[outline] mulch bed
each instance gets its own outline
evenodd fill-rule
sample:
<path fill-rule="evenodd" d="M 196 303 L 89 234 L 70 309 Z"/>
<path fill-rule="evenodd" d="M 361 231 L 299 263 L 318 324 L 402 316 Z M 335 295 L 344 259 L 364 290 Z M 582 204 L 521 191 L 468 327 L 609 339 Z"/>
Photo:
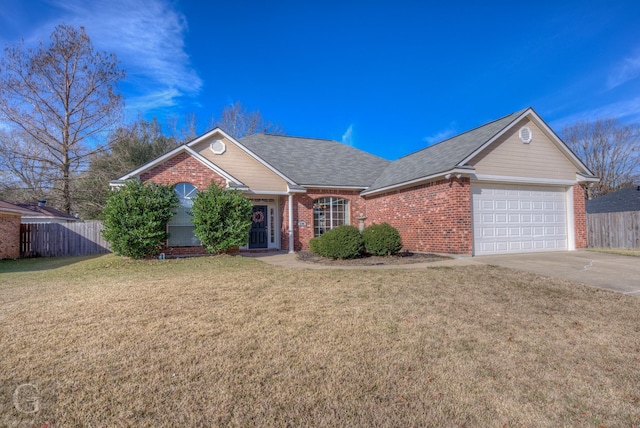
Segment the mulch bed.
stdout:
<path fill-rule="evenodd" d="M 450 259 L 449 257 L 426 253 L 422 253 L 402 252 L 394 256 L 378 256 L 364 255 L 358 258 L 341 260 L 341 259 L 335 260 L 318 256 L 308 251 L 301 251 L 296 254 L 299 261 L 331 265 L 348 266 L 362 266 L 385 265 L 392 265 L 409 264 L 440 261 Z"/>

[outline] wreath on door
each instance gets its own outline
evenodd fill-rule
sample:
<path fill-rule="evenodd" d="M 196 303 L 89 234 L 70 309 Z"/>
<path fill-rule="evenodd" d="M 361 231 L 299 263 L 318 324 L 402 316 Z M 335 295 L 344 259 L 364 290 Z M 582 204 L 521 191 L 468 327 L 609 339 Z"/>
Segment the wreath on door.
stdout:
<path fill-rule="evenodd" d="M 263 221 L 264 219 L 264 213 L 260 211 L 257 211 L 253 213 L 253 222 L 255 223 L 259 223 Z"/>

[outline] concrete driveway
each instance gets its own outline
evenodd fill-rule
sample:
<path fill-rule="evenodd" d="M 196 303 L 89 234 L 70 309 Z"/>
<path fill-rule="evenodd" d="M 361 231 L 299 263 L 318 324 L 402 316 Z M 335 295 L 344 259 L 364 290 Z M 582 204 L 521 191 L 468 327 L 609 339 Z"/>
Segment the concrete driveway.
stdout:
<path fill-rule="evenodd" d="M 607 254 L 589 251 L 580 250 L 569 252 L 555 252 L 492 256 L 480 256 L 467 259 L 478 263 L 501 266 L 531 272 L 542 275 L 564 279 L 618 292 L 640 296 L 640 258 Z"/>

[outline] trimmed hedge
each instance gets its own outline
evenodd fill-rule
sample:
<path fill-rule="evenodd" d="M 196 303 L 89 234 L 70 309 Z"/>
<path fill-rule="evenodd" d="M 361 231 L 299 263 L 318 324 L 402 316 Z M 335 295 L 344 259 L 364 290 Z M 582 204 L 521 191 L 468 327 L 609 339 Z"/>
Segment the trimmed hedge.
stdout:
<path fill-rule="evenodd" d="M 102 232 L 103 237 L 111 244 L 112 251 L 117 254 L 138 259 L 156 255 L 167 238 L 166 225 L 174 214 L 174 210 L 179 204 L 178 198 L 172 187 L 154 183 L 144 183 L 137 180 L 127 180 L 126 184 L 110 194 L 102 214 L 104 228 Z"/>
<path fill-rule="evenodd" d="M 318 255 L 322 255 L 323 251 L 322 250 L 322 241 L 321 236 L 319 237 L 315 237 L 311 239 L 309 243 L 310 249 L 311 252 Z"/>
<path fill-rule="evenodd" d="M 356 227 L 347 225 L 342 225 L 328 231 L 320 237 L 314 238 L 310 241 L 310 247 L 312 252 L 321 256 L 334 259 L 345 259 L 357 257 L 361 254 L 363 246 L 363 238 L 359 231 Z"/>
<path fill-rule="evenodd" d="M 388 223 L 384 223 L 380 224 L 373 224 L 365 228 L 362 233 L 365 249 L 369 254 L 381 256 L 397 254 L 402 248 L 402 241 L 398 231 Z"/>
<path fill-rule="evenodd" d="M 193 200 L 193 205 L 190 213 L 193 217 L 194 233 L 200 240 L 209 253 L 217 254 L 227 252 L 235 248 L 246 245 L 249 239 L 249 234 L 252 222 L 252 203 L 237 190 L 220 188 L 213 182 L 203 191 L 198 193 Z"/>

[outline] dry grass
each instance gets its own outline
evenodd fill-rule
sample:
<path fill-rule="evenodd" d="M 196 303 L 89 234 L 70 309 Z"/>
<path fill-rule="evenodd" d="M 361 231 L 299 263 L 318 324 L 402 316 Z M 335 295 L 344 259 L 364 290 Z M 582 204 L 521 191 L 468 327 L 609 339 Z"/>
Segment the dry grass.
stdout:
<path fill-rule="evenodd" d="M 8 425 L 20 417 L 40 423 L 50 419 L 58 426 L 511 426 L 639 426 L 640 420 L 640 299 L 496 267 L 436 268 L 421 270 L 284 270 L 248 258 L 229 257 L 143 262 L 125 261 L 110 255 L 92 259 L 26 260 L 0 263 L 0 392 L 0 425 Z M 42 409 L 34 415 L 19 414 L 10 404 L 15 386 L 28 381 L 40 388 Z"/>
<path fill-rule="evenodd" d="M 593 251 L 611 254 L 621 255 L 625 256 L 629 256 L 640 257 L 640 248 L 590 248 L 589 251 Z"/>

